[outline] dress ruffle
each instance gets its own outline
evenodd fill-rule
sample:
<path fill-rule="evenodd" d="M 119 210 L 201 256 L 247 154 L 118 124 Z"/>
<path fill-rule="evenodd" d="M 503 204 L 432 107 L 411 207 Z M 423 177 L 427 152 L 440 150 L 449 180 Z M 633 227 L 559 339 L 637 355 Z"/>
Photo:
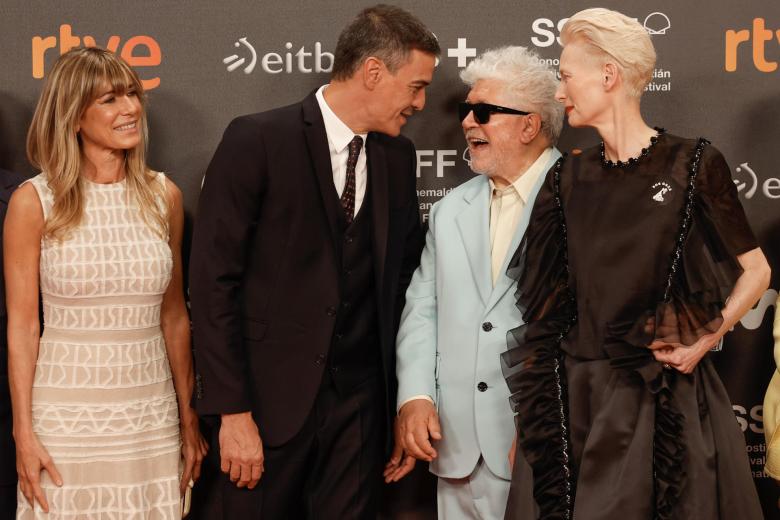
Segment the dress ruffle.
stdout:
<path fill-rule="evenodd" d="M 544 214 L 537 213 L 524 240 L 510 263 L 508 274 L 518 279 L 517 305 L 529 323 L 508 332 L 509 350 L 502 355 L 502 367 L 511 393 L 510 400 L 513 409 L 517 414 L 518 440 L 526 460 L 532 469 L 534 477 L 533 493 L 540 512 L 540 519 L 571 519 L 575 493 L 568 430 L 568 396 L 562 353 L 558 347 L 576 319 L 576 303 L 568 285 L 568 272 L 566 230 L 559 190 L 560 173 L 564 157 L 556 163 L 553 175 L 555 185 L 552 192 L 546 190 L 538 196 L 545 198 L 538 206 Z M 526 261 L 526 254 L 531 255 L 532 261 Z"/>
<path fill-rule="evenodd" d="M 517 421 L 519 445 L 534 474 L 534 496 L 540 511 L 539 518 L 572 518 L 576 478 L 572 473 L 568 433 L 566 380 L 560 343 L 576 320 L 577 309 L 575 297 L 569 288 L 566 225 L 560 193 L 560 174 L 565 156 L 560 159 L 551 175 L 552 184 L 540 192 L 527 233 L 509 267 L 508 275 L 518 280 L 517 305 L 527 323 L 508 332 L 509 350 L 502 355 L 502 366 L 511 393 L 510 400 Z M 723 322 L 721 310 L 742 271 L 732 250 L 714 227 L 711 211 L 716 202 L 707 191 L 698 191 L 696 177 L 708 141 L 700 139 L 692 156 L 679 233 L 670 252 L 668 281 L 653 306 L 629 308 L 608 326 L 604 349 L 613 368 L 636 373 L 655 397 L 656 405 L 653 463 L 655 486 L 655 519 L 672 519 L 686 475 L 684 467 L 683 418 L 671 391 L 673 379 L 680 375 L 674 370 L 663 368 L 647 347 L 654 341 L 689 346 L 705 335 L 716 332 Z"/>

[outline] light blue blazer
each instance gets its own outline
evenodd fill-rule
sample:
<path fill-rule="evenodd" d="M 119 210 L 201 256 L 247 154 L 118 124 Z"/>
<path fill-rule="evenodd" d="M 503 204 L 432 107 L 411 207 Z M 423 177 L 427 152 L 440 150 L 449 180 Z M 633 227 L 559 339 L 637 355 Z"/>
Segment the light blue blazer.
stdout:
<path fill-rule="evenodd" d="M 490 188 L 487 177 L 479 175 L 453 190 L 431 208 L 425 248 L 408 290 L 397 340 L 398 405 L 415 395 L 427 395 L 434 398 L 441 422 L 443 439 L 435 445 L 439 455 L 430 465 L 430 471 L 440 477 L 461 478 L 469 476 L 482 454 L 489 469 L 498 476 L 509 481 L 510 473 L 507 456 L 515 434 L 514 419 L 508 400 L 509 392 L 501 371 L 500 354 L 507 349 L 506 332 L 524 323 L 515 304 L 515 282 L 506 275 L 507 264 L 516 250 L 527 227 L 534 201 L 549 169 L 561 154 L 553 148 L 550 161 L 534 185 L 521 216 L 501 272 L 494 288 L 492 283 L 489 222 Z"/>

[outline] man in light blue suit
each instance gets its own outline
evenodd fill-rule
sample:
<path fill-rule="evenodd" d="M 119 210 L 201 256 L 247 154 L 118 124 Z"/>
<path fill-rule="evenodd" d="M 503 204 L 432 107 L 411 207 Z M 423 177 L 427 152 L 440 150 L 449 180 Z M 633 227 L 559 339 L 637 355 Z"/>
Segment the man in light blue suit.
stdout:
<path fill-rule="evenodd" d="M 460 75 L 471 88 L 466 101 L 459 106 L 461 123 L 469 147 L 472 171 L 481 174 L 453 190 L 431 208 L 425 250 L 408 290 L 397 342 L 398 409 L 396 449 L 384 473 L 387 481 L 397 480 L 408 472 L 416 459 L 430 462 L 430 471 L 438 476 L 437 498 L 439 519 L 503 519 L 510 482 L 509 454 L 514 452 L 515 427 L 500 363 L 500 354 L 506 350 L 506 332 L 523 323 L 515 302 L 515 282 L 506 275 L 507 266 L 527 227 L 536 193 L 560 154 L 554 147 L 562 126 L 563 107 L 553 99 L 558 82 L 553 72 L 533 53 L 522 47 L 506 47 L 489 51 L 473 61 Z"/>

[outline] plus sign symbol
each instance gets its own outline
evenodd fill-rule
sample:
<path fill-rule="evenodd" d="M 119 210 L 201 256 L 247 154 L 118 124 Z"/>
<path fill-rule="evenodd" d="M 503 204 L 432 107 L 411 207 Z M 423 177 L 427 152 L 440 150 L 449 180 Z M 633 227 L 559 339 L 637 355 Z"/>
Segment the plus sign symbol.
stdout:
<path fill-rule="evenodd" d="M 471 48 L 467 46 L 467 38 L 458 38 L 456 47 L 447 49 L 447 56 L 453 58 L 457 58 L 457 66 L 464 69 L 467 65 L 467 59 L 470 58 L 476 57 L 477 53 L 476 48 Z"/>

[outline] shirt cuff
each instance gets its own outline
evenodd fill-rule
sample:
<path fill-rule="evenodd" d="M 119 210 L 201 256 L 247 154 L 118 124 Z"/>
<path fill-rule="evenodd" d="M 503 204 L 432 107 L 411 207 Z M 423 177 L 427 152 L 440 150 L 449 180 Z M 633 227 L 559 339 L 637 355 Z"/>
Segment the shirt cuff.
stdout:
<path fill-rule="evenodd" d="M 415 395 L 403 401 L 398 407 L 398 411 L 406 404 L 414 400 L 423 399 L 429 401 L 430 403 L 435 405 L 433 398 L 427 395 Z"/>

